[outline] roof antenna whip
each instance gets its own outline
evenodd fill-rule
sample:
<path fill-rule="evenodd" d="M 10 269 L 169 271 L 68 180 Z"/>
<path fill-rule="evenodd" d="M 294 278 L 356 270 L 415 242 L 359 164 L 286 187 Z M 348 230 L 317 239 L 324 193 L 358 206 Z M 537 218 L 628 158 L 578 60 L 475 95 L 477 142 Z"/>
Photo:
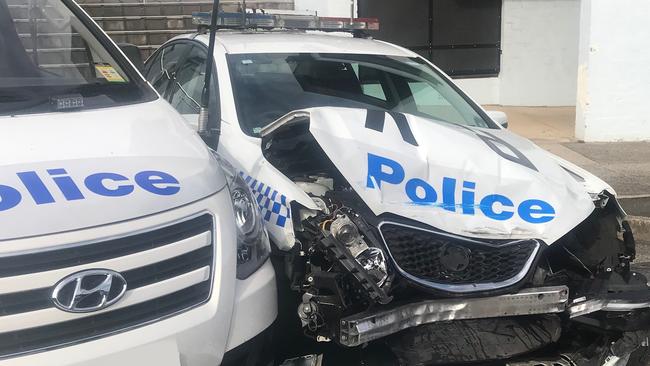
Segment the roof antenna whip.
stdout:
<path fill-rule="evenodd" d="M 216 39 L 217 24 L 219 12 L 219 0 L 214 0 L 211 18 L 210 32 L 208 52 L 208 56 L 206 62 L 206 67 L 204 87 L 202 92 L 201 105 L 198 121 L 198 132 L 210 146 L 208 138 L 215 134 L 216 142 L 214 145 L 215 150 L 218 145 L 220 130 L 220 117 L 218 112 L 216 117 L 214 129 L 209 129 L 209 124 L 210 118 L 209 114 L 210 94 L 210 87 L 212 84 L 212 77 L 214 61 L 214 51 Z"/>

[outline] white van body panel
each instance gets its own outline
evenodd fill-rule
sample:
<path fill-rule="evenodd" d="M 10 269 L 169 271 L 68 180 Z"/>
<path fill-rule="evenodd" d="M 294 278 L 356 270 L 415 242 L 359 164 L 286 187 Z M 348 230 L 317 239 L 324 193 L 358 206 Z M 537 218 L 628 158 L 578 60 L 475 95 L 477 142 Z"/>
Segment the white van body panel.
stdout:
<path fill-rule="evenodd" d="M 175 208 L 207 197 L 225 187 L 225 180 L 216 161 L 198 136 L 163 99 L 148 103 L 70 113 L 55 113 L 9 117 L 0 117 L 0 135 L 3 139 L 0 149 L 0 185 L 11 187 L 21 193 L 20 203 L 11 208 L 0 211 L 0 222 L 10 221 L 16 224 L 4 227 L 0 234 L 0 241 L 15 238 L 43 235 L 102 225 L 131 219 Z M 136 174 L 144 171 L 157 171 L 167 173 L 178 180 L 178 184 L 155 184 L 157 188 L 180 187 L 177 193 L 168 195 L 152 193 L 141 188 L 135 181 Z M 125 187 L 124 194 L 133 187 L 131 193 L 114 197 L 93 193 L 83 180 L 96 173 L 114 173 L 129 180 L 105 179 L 101 184 L 109 191 Z M 83 198 L 67 200 L 47 170 L 63 169 L 81 191 Z M 46 198 L 46 192 L 38 192 L 38 182 L 26 186 L 17 174 L 34 171 L 53 199 Z M 37 191 L 33 195 L 28 187 Z"/>

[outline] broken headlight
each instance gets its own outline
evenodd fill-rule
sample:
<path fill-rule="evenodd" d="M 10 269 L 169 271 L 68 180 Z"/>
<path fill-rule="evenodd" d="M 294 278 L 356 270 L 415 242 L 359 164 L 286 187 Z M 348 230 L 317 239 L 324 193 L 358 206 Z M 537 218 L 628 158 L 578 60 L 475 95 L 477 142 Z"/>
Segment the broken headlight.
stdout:
<path fill-rule="evenodd" d="M 240 176 L 236 176 L 230 185 L 230 189 L 234 212 L 237 232 L 237 278 L 241 280 L 248 277 L 263 265 L 270 255 L 270 245 L 268 235 L 264 227 L 260 211 L 253 197 L 249 188 Z"/>
<path fill-rule="evenodd" d="M 387 278 L 388 275 L 385 256 L 382 250 L 378 248 L 369 247 L 354 257 L 368 273 L 370 277 L 374 279 L 378 286 L 382 286 Z"/>
<path fill-rule="evenodd" d="M 383 285 L 388 276 L 386 258 L 383 251 L 379 248 L 368 246 L 360 233 L 358 228 L 354 222 L 346 215 L 341 215 L 334 220 L 331 224 L 330 229 L 331 234 L 338 240 L 343 243 L 354 257 L 357 262 L 365 269 L 368 274 L 375 282 L 379 286 Z"/>

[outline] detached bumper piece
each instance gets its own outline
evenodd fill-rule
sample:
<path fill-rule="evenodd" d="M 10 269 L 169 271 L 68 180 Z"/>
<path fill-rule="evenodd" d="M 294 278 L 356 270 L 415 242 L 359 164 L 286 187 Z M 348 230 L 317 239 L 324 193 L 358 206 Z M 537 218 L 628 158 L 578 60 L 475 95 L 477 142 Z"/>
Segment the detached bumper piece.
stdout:
<path fill-rule="evenodd" d="M 469 299 L 447 299 L 423 301 L 387 309 L 372 313 L 363 313 L 354 315 L 341 320 L 338 342 L 345 346 L 352 347 L 393 334 L 406 329 L 432 323 L 454 320 L 491 318 L 543 314 L 563 313 L 567 307 L 569 296 L 569 289 L 565 286 L 550 287 L 525 289 L 517 293 L 493 297 Z"/>

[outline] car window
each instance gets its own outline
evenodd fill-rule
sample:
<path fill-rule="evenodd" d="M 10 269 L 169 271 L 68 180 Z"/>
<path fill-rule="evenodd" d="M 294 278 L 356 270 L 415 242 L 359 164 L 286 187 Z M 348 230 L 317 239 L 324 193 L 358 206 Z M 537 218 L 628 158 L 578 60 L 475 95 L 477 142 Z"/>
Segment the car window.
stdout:
<path fill-rule="evenodd" d="M 147 63 L 148 68 L 145 77 L 157 91 L 164 97 L 170 84 L 170 82 L 175 76 L 177 71 L 177 67 L 183 56 L 189 51 L 192 46 L 185 42 L 177 42 L 160 49 Z"/>
<path fill-rule="evenodd" d="M 227 56 L 239 120 L 243 130 L 253 136 L 258 135 L 261 129 L 278 118 L 292 111 L 306 108 L 326 106 L 372 109 L 409 113 L 437 121 L 475 127 L 498 128 L 459 90 L 453 86 L 437 71 L 420 58 L 386 56 L 379 55 L 329 54 L 236 54 Z"/>
<path fill-rule="evenodd" d="M 456 121 L 464 119 L 462 115 L 437 89 L 430 86 L 430 84 L 420 81 L 411 80 L 407 81 L 412 97 L 405 100 L 405 104 L 414 104 L 405 109 L 410 110 L 416 110 L 423 114 L 445 121 Z"/>
<path fill-rule="evenodd" d="M 182 114 L 199 114 L 201 97 L 204 83 L 207 58 L 207 52 L 199 47 L 193 47 L 190 52 L 178 68 L 172 85 L 170 91 L 169 99 L 170 104 Z"/>
<path fill-rule="evenodd" d="M 383 77 L 383 73 L 376 69 L 364 66 L 357 63 L 351 63 L 353 68 L 361 86 L 362 92 L 365 95 L 376 98 L 380 100 L 387 101 L 387 94 L 384 90 L 387 86 Z"/>
<path fill-rule="evenodd" d="M 140 80 L 137 73 L 125 60 L 111 51 L 117 51 L 107 38 L 102 36 L 80 9 L 60 0 L 31 0 L 29 6 L 21 5 L 21 1 L 0 0 L 0 115 L 39 113 L 55 111 L 73 104 L 75 109 L 101 108 L 152 100 L 157 96 Z M 62 103 L 51 103 L 60 99 Z"/>

